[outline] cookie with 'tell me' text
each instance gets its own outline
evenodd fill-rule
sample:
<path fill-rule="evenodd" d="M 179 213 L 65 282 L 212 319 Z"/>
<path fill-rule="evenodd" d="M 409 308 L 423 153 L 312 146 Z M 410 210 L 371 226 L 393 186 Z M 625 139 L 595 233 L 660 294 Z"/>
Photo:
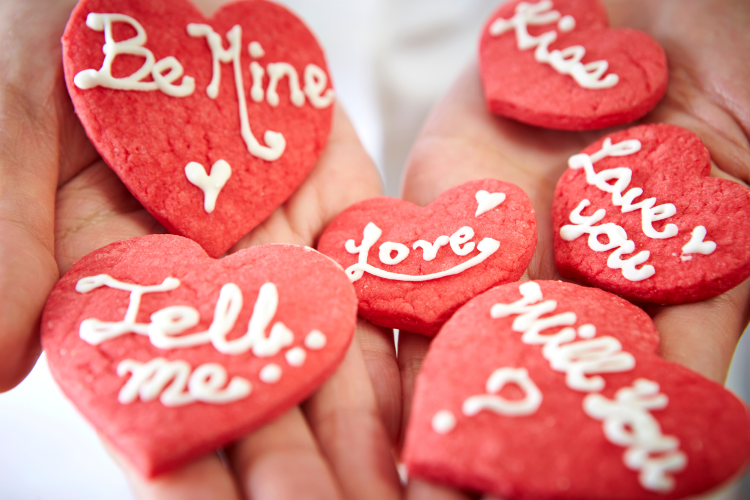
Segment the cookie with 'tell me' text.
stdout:
<path fill-rule="evenodd" d="M 212 256 L 217 258 L 282 204 L 306 178 L 325 146 L 331 129 L 334 96 L 323 52 L 309 29 L 285 7 L 263 0 L 242 0 L 224 6 L 208 20 L 187 0 L 81 0 L 74 9 L 62 39 L 66 83 L 77 114 L 96 149 L 143 206 L 170 232 L 195 240 Z"/>
<path fill-rule="evenodd" d="M 351 342 L 356 320 L 356 298 L 349 280 L 334 262 L 312 249 L 288 245 L 266 245 L 243 250 L 219 260 L 211 259 L 195 242 L 174 235 L 155 235 L 114 243 L 82 258 L 60 279 L 47 301 L 41 324 L 42 343 L 54 378 L 83 415 L 146 477 L 160 474 L 223 447 L 264 424 L 305 399 L 335 371 Z"/>
<path fill-rule="evenodd" d="M 526 194 L 513 184 L 491 179 L 468 182 L 444 192 L 428 206 L 420 207 L 399 199 L 384 197 L 369 199 L 352 206 L 332 221 L 318 241 L 318 249 L 341 264 L 354 285 L 359 301 L 359 314 L 375 324 L 433 336 L 443 323 L 464 303 L 493 286 L 518 280 L 524 273 L 533 255 L 536 244 L 536 222 L 533 208 Z"/>
<path fill-rule="evenodd" d="M 645 33 L 633 29 L 609 28 L 607 12 L 600 0 L 545 0 L 529 1 L 518 0 L 503 3 L 483 27 L 480 45 L 480 67 L 487 105 L 491 112 L 533 125 L 560 130 L 589 130 L 627 123 L 643 116 L 656 106 L 666 92 L 668 80 L 668 68 L 665 53 L 659 44 Z"/>
<path fill-rule="evenodd" d="M 710 177 L 710 154 L 698 137 L 688 130 L 669 124 L 639 126 L 609 135 L 568 160 L 569 168 L 558 182 L 553 201 L 553 224 L 555 235 L 555 259 L 560 275 L 615 293 L 631 300 L 670 304 L 702 300 L 721 294 L 739 284 L 750 276 L 750 189 L 729 180 Z"/>
<path fill-rule="evenodd" d="M 433 341 L 418 375 L 403 456 L 410 476 L 457 488 L 485 492 L 502 499 L 571 500 L 589 499 L 636 500 L 694 498 L 736 478 L 744 469 L 750 457 L 750 417 L 746 406 L 725 388 L 678 364 L 658 357 L 659 335 L 647 314 L 623 299 L 603 291 L 562 282 L 541 281 L 508 284 L 493 289 L 467 303 L 444 326 Z"/>

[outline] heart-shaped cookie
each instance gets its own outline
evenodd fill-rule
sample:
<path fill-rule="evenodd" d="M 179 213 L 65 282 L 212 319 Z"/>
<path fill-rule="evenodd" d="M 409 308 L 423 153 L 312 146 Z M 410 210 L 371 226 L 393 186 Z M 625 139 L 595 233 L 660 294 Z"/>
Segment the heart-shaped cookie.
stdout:
<path fill-rule="evenodd" d="M 239 1 L 222 8 L 208 20 L 187 0 L 83 0 L 75 7 L 63 37 L 65 77 L 77 113 L 96 149 L 139 201 L 168 231 L 196 240 L 211 256 L 218 257 L 286 200 L 309 173 L 326 144 L 331 125 L 333 96 L 323 52 L 305 25 L 284 7 L 262 0 Z"/>
<path fill-rule="evenodd" d="M 547 128 L 566 130 L 588 130 L 626 123 L 641 117 L 655 107 L 666 91 L 668 80 L 668 67 L 663 49 L 648 35 L 637 30 L 609 28 L 606 10 L 599 0 L 538 0 L 534 2 L 517 0 L 505 3 L 491 16 L 483 29 L 480 46 L 480 65 L 485 94 L 490 111 L 522 122 Z"/>
<path fill-rule="evenodd" d="M 354 284 L 359 301 L 359 314 L 377 325 L 431 335 L 466 301 L 496 285 L 516 281 L 525 271 L 533 255 L 536 243 L 536 224 L 534 211 L 526 194 L 514 184 L 488 179 L 469 182 L 446 191 L 427 207 L 419 207 L 399 199 L 384 197 L 375 198 L 358 203 L 339 215 L 326 229 L 318 243 L 318 249 L 341 264 Z"/>
<path fill-rule="evenodd" d="M 631 300 L 664 303 L 679 303 L 701 300 L 721 294 L 745 280 L 750 274 L 750 189 L 728 180 L 710 177 L 710 157 L 708 151 L 697 136 L 687 130 L 671 125 L 643 125 L 610 135 L 586 148 L 583 152 L 570 158 L 569 168 L 558 182 L 553 203 L 556 265 L 562 275 L 618 294 Z"/>
<path fill-rule="evenodd" d="M 675 499 L 704 493 L 740 474 L 750 457 L 750 419 L 746 406 L 723 387 L 682 366 L 658 357 L 659 336 L 649 317 L 637 307 L 605 291 L 559 282 L 544 281 L 507 284 L 493 289 L 467 303 L 444 326 L 431 345 L 418 376 L 404 452 L 409 475 L 463 489 L 486 492 L 507 499 Z"/>
<path fill-rule="evenodd" d="M 210 259 L 196 243 L 181 237 L 161 234 L 114 243 L 83 258 L 58 282 L 47 302 L 41 325 L 42 340 L 54 378 L 84 416 L 146 476 L 154 476 L 221 447 L 262 425 L 309 396 L 336 368 L 352 339 L 356 318 L 356 298 L 348 279 L 333 261 L 311 249 L 287 245 L 270 245 L 246 249 L 219 260 Z"/>

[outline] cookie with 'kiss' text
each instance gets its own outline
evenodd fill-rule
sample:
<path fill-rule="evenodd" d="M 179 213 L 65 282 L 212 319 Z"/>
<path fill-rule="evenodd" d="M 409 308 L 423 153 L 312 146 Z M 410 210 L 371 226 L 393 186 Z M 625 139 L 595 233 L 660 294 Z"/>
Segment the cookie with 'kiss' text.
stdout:
<path fill-rule="evenodd" d="M 212 256 L 217 258 L 282 204 L 306 178 L 327 142 L 331 126 L 334 96 L 323 51 L 304 23 L 284 7 L 265 0 L 242 0 L 225 5 L 209 19 L 187 0 L 81 0 L 74 9 L 62 39 L 65 80 L 77 114 L 96 149 L 141 204 L 170 232 L 196 241 Z"/>
<path fill-rule="evenodd" d="M 494 286 L 518 280 L 527 268 L 536 247 L 536 224 L 534 211 L 526 194 L 513 184 L 491 179 L 468 182 L 446 191 L 427 207 L 420 207 L 399 199 L 384 197 L 369 199 L 352 206 L 332 221 L 319 240 L 318 249 L 338 262 L 354 285 L 359 301 L 359 315 L 378 325 L 433 336 L 443 323 L 466 301 Z"/>
<path fill-rule="evenodd" d="M 644 500 L 692 498 L 715 489 L 740 475 L 750 459 L 750 418 L 746 405 L 722 386 L 678 364 L 667 361 L 657 355 L 659 336 L 648 314 L 623 299 L 603 291 L 562 282 L 542 281 L 506 284 L 479 295 L 456 312 L 432 342 L 418 375 L 403 455 L 410 476 L 464 490 L 478 491 L 509 500 L 533 499 L 538 500 Z"/>
<path fill-rule="evenodd" d="M 49 296 L 42 318 L 41 338 L 52 373 L 60 387 L 95 428 L 144 476 L 150 477 L 178 467 L 225 446 L 256 429 L 305 399 L 335 371 L 351 342 L 356 320 L 356 298 L 349 280 L 334 262 L 312 249 L 288 245 L 268 245 L 249 248 L 219 260 L 211 259 L 197 244 L 183 237 L 159 234 L 115 243 L 85 256 L 63 276 Z"/>
<path fill-rule="evenodd" d="M 660 124 L 639 126 L 609 135 L 568 160 L 569 168 L 558 182 L 553 201 L 553 222 L 555 237 L 555 259 L 559 271 L 563 276 L 610 291 L 631 300 L 673 304 L 703 300 L 720 294 L 736 286 L 750 276 L 750 189 L 729 180 L 709 177 L 711 166 L 709 152 L 694 133 L 676 126 Z"/>
<path fill-rule="evenodd" d="M 483 27 L 480 45 L 480 59 L 481 75 L 488 107 L 491 112 L 536 126 L 564 130 L 584 130 L 602 128 L 630 122 L 643 116 L 656 106 L 666 92 L 668 80 L 668 68 L 665 53 L 659 44 L 645 33 L 633 29 L 610 28 L 607 13 L 600 0 L 516 0 L 502 4 Z"/>

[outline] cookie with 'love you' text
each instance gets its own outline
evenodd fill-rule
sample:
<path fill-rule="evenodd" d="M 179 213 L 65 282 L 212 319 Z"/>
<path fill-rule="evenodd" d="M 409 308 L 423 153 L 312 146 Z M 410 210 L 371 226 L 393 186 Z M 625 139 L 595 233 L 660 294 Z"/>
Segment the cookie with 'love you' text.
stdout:
<path fill-rule="evenodd" d="M 359 314 L 375 324 L 433 336 L 457 308 L 473 297 L 496 285 L 515 281 L 523 275 L 533 255 L 536 244 L 536 224 L 534 211 L 527 195 L 515 185 L 497 180 L 487 179 L 468 182 L 447 191 L 426 207 L 420 207 L 399 199 L 384 197 L 375 198 L 355 204 L 333 220 L 319 239 L 318 249 L 339 263 L 353 283 L 359 300 Z"/>
<path fill-rule="evenodd" d="M 569 159 L 569 168 L 558 182 L 553 201 L 553 224 L 555 236 L 555 259 L 559 271 L 563 276 L 610 291 L 631 300 L 671 304 L 703 300 L 726 292 L 750 276 L 750 189 L 729 180 L 709 177 L 711 165 L 709 152 L 696 135 L 683 128 L 664 124 L 640 126 L 606 136 Z"/>
<path fill-rule="evenodd" d="M 133 195 L 169 232 L 194 239 L 214 258 L 222 254 L 284 202 L 306 178 L 326 144 L 331 127 L 334 97 L 324 54 L 306 25 L 285 7 L 263 0 L 241 0 L 225 5 L 208 19 L 187 0 L 81 0 L 73 11 L 62 39 L 65 76 L 72 102 L 91 142 Z"/>
<path fill-rule="evenodd" d="M 526 123 L 547 128 L 566 130 L 589 130 L 627 123 L 643 116 L 656 106 L 666 92 L 668 80 L 668 68 L 665 53 L 659 44 L 645 33 L 633 29 L 609 28 L 607 12 L 600 0 L 542 0 L 532 1 L 516 0 L 504 3 L 491 16 L 483 29 L 480 44 L 480 60 L 481 74 L 487 105 L 491 112 Z"/>
<path fill-rule="evenodd" d="M 48 299 L 41 323 L 41 338 L 52 374 L 65 394 L 102 435 L 143 475 L 149 477 L 171 470 L 225 446 L 256 429 L 304 400 L 334 372 L 350 344 L 356 323 L 356 298 L 348 278 L 332 260 L 314 250 L 290 245 L 268 245 L 249 248 L 215 261 L 193 241 L 173 235 L 155 235 L 114 243 L 82 258 L 60 279 Z"/>
<path fill-rule="evenodd" d="M 563 282 L 541 281 L 509 284 L 494 288 L 467 303 L 446 323 L 431 344 L 417 379 L 403 455 L 410 476 L 464 490 L 478 491 L 508 500 L 672 500 L 705 494 L 740 476 L 750 459 L 750 417 L 746 406 L 724 387 L 658 355 L 659 335 L 647 314 L 625 300 L 603 291 Z"/>

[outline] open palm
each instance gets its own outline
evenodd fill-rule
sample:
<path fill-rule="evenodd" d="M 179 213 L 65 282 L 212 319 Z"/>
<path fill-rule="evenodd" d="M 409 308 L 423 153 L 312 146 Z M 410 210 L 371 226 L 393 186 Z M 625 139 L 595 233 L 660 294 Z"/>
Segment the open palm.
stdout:
<path fill-rule="evenodd" d="M 750 89 L 746 83 L 750 77 L 750 67 L 740 55 L 750 52 L 750 37 L 746 28 L 750 19 L 750 4 L 742 0 L 695 1 L 691 0 L 611 0 L 606 2 L 612 25 L 633 27 L 647 32 L 665 48 L 669 62 L 670 82 L 666 97 L 641 123 L 670 123 L 687 128 L 699 135 L 710 151 L 712 158 L 712 175 L 750 184 Z M 434 109 L 412 150 L 405 177 L 404 198 L 424 206 L 448 188 L 473 179 L 496 178 L 516 184 L 528 194 L 536 211 L 538 234 L 537 250 L 527 273 L 528 279 L 561 279 L 555 267 L 551 213 L 553 194 L 557 182 L 567 167 L 567 159 L 612 130 L 573 133 L 540 129 L 490 114 L 486 108 L 476 63 L 465 71 L 445 98 Z M 648 309 L 661 335 L 660 355 L 691 368 L 716 381 L 724 382 L 738 340 L 748 321 L 750 282 L 745 282 L 727 293 L 705 302 L 673 306 L 652 306 Z M 407 420 L 414 379 L 429 344 L 427 338 L 402 332 L 399 343 L 399 363 L 401 367 L 404 401 L 404 424 Z M 414 481 L 408 489 L 410 498 L 461 498 L 461 493 Z"/>
<path fill-rule="evenodd" d="M 13 387 L 29 372 L 39 354 L 38 321 L 47 296 L 58 278 L 84 255 L 118 240 L 166 231 L 136 200 L 90 144 L 69 100 L 62 75 L 60 36 L 75 1 L 42 0 L 14 1 L 0 2 L 0 31 L 5 52 L 0 64 L 3 85 L 0 89 L 0 233 L 0 391 Z M 139 498 L 279 498 L 396 498 L 401 493 L 390 447 L 398 431 L 400 388 L 391 332 L 360 322 L 355 340 L 338 371 L 304 404 L 229 447 L 222 456 L 209 456 L 184 468 L 149 481 L 140 478 L 116 454 Z M 312 246 L 329 221 L 352 203 L 380 194 L 380 179 L 343 111 L 337 105 L 328 145 L 310 175 L 287 201 L 231 249 L 230 253 L 253 245 L 284 243 Z"/>

